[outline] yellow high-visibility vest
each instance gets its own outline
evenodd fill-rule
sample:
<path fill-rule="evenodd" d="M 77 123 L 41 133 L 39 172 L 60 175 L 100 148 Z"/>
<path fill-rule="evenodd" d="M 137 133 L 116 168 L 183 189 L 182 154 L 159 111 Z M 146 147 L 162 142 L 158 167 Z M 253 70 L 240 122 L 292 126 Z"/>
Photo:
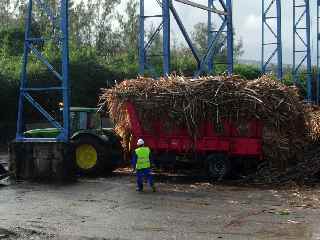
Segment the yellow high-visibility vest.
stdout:
<path fill-rule="evenodd" d="M 136 169 L 138 170 L 143 169 L 150 168 L 151 164 L 150 163 L 150 151 L 149 147 L 140 147 L 136 149 L 135 152 L 137 156 Z"/>

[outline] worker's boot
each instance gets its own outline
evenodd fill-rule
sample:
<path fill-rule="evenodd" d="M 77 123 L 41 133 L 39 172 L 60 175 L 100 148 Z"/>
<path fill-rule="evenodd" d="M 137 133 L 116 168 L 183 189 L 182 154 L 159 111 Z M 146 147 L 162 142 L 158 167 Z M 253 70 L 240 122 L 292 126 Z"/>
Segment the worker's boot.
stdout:
<path fill-rule="evenodd" d="M 156 188 L 155 185 L 151 185 L 153 186 L 151 187 L 153 192 L 156 192 Z"/>
<path fill-rule="evenodd" d="M 143 186 L 137 186 L 136 191 L 139 192 L 143 192 Z"/>

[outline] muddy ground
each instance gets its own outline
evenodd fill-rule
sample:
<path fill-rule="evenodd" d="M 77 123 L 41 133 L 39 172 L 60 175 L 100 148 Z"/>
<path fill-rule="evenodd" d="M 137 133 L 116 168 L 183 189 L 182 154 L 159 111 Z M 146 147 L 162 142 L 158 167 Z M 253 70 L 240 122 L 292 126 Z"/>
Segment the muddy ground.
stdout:
<path fill-rule="evenodd" d="M 109 177 L 94 179 L 80 179 L 74 183 L 66 185 L 51 185 L 25 182 L 11 183 L 5 180 L 0 188 L 0 239 L 116 239 L 120 240 L 133 239 L 229 239 L 320 239 L 320 186 L 315 186 L 311 188 L 291 186 L 272 188 L 264 186 L 240 186 L 233 183 L 212 184 L 200 179 L 171 176 L 157 176 L 157 186 L 158 190 L 155 194 L 148 189 L 143 193 L 136 193 L 135 188 L 135 180 L 133 174 L 121 171 Z M 0 162 L 6 162 L 7 156 L 1 155 Z"/>

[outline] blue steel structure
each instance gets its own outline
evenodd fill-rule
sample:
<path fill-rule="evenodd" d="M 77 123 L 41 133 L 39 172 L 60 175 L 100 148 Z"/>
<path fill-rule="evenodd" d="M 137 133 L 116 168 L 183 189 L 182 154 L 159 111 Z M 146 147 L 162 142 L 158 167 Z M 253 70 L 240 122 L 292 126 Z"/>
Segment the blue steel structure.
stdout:
<path fill-rule="evenodd" d="M 310 9 L 309 0 L 297 1 L 299 0 L 293 0 L 293 77 L 295 84 L 299 84 L 300 82 L 299 78 L 304 71 L 304 69 L 306 66 L 305 73 L 307 84 L 307 98 L 306 100 L 310 102 L 314 100 L 312 92 L 312 72 L 310 36 Z"/>
<path fill-rule="evenodd" d="M 222 16 L 221 14 L 210 11 L 208 11 L 208 49 L 210 49 L 210 45 L 213 40 L 217 35 L 217 42 L 215 48 L 214 46 L 215 51 L 219 51 L 223 46 L 223 44 L 226 40 L 227 46 L 227 63 L 220 63 L 214 61 L 214 54 L 209 58 L 207 63 L 208 65 L 208 73 L 214 73 L 215 71 L 214 66 L 220 64 L 227 64 L 228 68 L 228 73 L 231 74 L 233 73 L 233 52 L 234 48 L 233 43 L 233 36 L 232 13 L 232 1 L 226 1 L 226 2 L 215 0 L 208 0 L 208 7 L 217 9 L 220 8 L 224 9 L 227 13 L 231 13 L 226 16 Z M 219 34 L 219 27 L 226 21 L 228 26 Z M 221 38 L 225 35 L 225 39 Z M 218 28 L 214 29 L 216 25 Z"/>
<path fill-rule="evenodd" d="M 275 57 L 277 60 L 277 70 L 276 75 L 279 80 L 282 80 L 283 76 L 282 51 L 282 44 L 281 25 L 282 21 L 281 20 L 281 0 L 262 0 L 262 53 L 261 68 L 263 73 L 266 73 L 270 71 L 270 66 L 272 63 L 272 61 Z M 271 23 L 276 19 L 276 24 L 275 26 Z M 273 40 L 266 40 L 270 36 Z M 272 48 L 271 52 L 268 55 L 268 51 Z"/>
<path fill-rule="evenodd" d="M 171 16 L 175 20 L 187 44 L 191 51 L 194 58 L 197 63 L 197 68 L 194 74 L 194 77 L 198 77 L 205 72 L 212 71 L 213 60 L 221 46 L 222 48 L 220 39 L 224 38 L 224 33 L 226 33 L 227 63 L 227 70 L 229 74 L 233 74 L 233 35 L 232 12 L 232 0 L 216 0 L 220 5 L 223 10 L 218 10 L 214 5 L 213 0 L 208 2 L 208 6 L 200 4 L 187 0 L 156 0 L 158 5 L 162 11 L 162 15 L 145 16 L 145 0 L 140 0 L 140 19 L 139 42 L 139 55 L 140 75 L 144 75 L 146 69 L 152 70 L 153 69 L 148 62 L 148 51 L 156 36 L 162 31 L 163 39 L 162 55 L 163 59 L 163 75 L 166 76 L 170 73 L 170 26 Z M 187 5 L 191 7 L 201 9 L 208 12 L 208 34 L 209 38 L 207 51 L 204 56 L 200 56 L 191 39 L 175 7 L 174 1 L 176 2 Z M 151 17 L 161 17 L 162 21 L 148 40 L 145 39 L 145 20 Z M 212 31 L 212 18 L 210 13 L 215 13 L 222 20 L 216 31 Z"/>
<path fill-rule="evenodd" d="M 320 0 L 317 0 L 317 96 L 316 101 L 318 105 L 320 102 L 320 68 Z"/>
<path fill-rule="evenodd" d="M 20 90 L 18 112 L 17 126 L 16 141 L 57 141 L 68 142 L 70 133 L 69 120 L 70 98 L 70 94 L 68 73 L 69 69 L 68 24 L 68 10 L 69 0 L 60 0 L 60 16 L 55 16 L 49 5 L 43 0 L 29 0 L 28 5 L 26 21 L 26 25 L 23 60 L 21 76 Z M 57 43 L 61 50 L 61 73 L 58 72 L 49 62 L 37 47 L 40 44 L 44 44 L 47 40 L 43 37 L 36 38 L 32 36 L 32 15 L 35 4 L 44 14 L 46 14 L 54 30 L 58 34 Z M 57 138 L 26 138 L 23 134 L 25 128 L 24 109 L 27 101 L 54 127 L 60 129 L 61 132 Z M 45 65 L 60 82 L 59 86 L 43 87 L 29 87 L 28 84 L 27 68 L 31 53 L 41 62 Z M 44 93 L 51 92 L 53 91 L 62 96 L 63 110 L 63 117 L 62 124 L 58 121 L 42 106 L 32 97 L 32 93 Z"/>

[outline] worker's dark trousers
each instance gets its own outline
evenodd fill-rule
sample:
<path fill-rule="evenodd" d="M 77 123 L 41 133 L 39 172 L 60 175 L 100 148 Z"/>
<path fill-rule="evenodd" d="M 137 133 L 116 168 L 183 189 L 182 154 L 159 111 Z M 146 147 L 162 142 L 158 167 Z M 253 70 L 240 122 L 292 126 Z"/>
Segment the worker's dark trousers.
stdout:
<path fill-rule="evenodd" d="M 136 176 L 137 178 L 137 186 L 138 190 L 143 190 L 143 182 L 144 178 L 146 178 L 151 188 L 152 187 L 153 187 L 154 182 L 153 181 L 153 176 L 151 175 L 151 171 L 148 167 L 147 169 L 143 169 L 137 170 Z"/>

